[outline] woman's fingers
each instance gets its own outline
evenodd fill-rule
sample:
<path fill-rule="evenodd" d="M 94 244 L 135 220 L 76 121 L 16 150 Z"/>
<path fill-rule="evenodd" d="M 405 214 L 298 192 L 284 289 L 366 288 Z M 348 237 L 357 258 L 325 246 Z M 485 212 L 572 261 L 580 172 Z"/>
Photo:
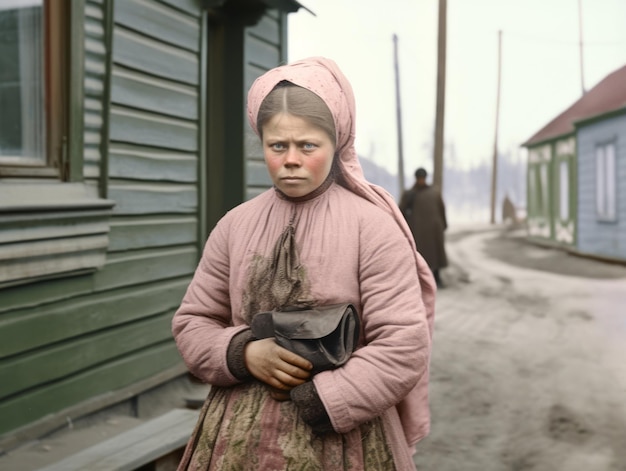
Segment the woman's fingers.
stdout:
<path fill-rule="evenodd" d="M 308 361 L 277 345 L 272 338 L 249 342 L 244 351 L 246 366 L 252 375 L 258 379 L 280 390 L 288 390 L 306 381 L 311 376 L 309 371 L 312 366 Z"/>
<path fill-rule="evenodd" d="M 309 372 L 312 368 L 311 362 L 300 356 L 288 350 L 276 345 L 278 349 L 279 355 L 282 360 L 292 366 L 297 367 L 293 369 L 294 373 L 296 369 L 300 371 L 304 370 L 307 374 L 306 378 L 309 376 Z"/>

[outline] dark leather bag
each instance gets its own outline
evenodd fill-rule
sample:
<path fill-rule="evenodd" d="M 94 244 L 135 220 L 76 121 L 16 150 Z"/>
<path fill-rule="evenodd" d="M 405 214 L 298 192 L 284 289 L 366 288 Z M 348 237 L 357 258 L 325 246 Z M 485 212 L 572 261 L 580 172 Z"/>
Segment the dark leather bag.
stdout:
<path fill-rule="evenodd" d="M 251 325 L 252 332 L 257 339 L 274 337 L 277 344 L 309 360 L 313 365 L 312 373 L 332 369 L 342 365 L 347 361 L 358 345 L 360 330 L 360 322 L 355 307 L 349 303 L 317 307 L 304 310 L 290 310 L 262 312 L 254 316 Z"/>

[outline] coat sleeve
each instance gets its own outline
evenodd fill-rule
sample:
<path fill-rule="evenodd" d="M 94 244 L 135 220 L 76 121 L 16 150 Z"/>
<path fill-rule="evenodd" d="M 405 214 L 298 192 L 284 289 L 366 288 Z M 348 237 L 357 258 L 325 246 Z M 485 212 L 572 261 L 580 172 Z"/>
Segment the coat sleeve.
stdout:
<path fill-rule="evenodd" d="M 408 214 L 412 211 L 412 207 L 414 198 L 413 190 L 408 190 L 403 192 L 398 206 L 401 212 L 406 219 Z"/>
<path fill-rule="evenodd" d="M 365 345 L 356 351 L 343 367 L 316 375 L 313 380 L 322 401 L 337 432 L 344 433 L 377 416 L 402 401 L 428 372 L 431 343 L 426 313 L 412 250 L 395 222 L 391 223 L 388 215 L 375 213 L 360 223 L 359 275 L 364 339 Z"/>
<path fill-rule="evenodd" d="M 442 196 L 439 192 L 437 204 L 438 202 L 438 208 L 442 222 L 444 231 L 447 230 L 448 226 L 446 214 L 445 204 Z"/>
<path fill-rule="evenodd" d="M 229 386 L 240 382 L 228 369 L 227 357 L 228 347 L 232 338 L 238 333 L 247 328 L 247 326 L 233 327 L 229 291 L 229 277 L 230 269 L 228 245 L 228 227 L 227 218 L 223 218 L 211 233 L 205 247 L 199 264 L 179 308 L 173 317 L 172 330 L 179 351 L 190 372 L 200 379 L 210 384 L 221 386 Z"/>

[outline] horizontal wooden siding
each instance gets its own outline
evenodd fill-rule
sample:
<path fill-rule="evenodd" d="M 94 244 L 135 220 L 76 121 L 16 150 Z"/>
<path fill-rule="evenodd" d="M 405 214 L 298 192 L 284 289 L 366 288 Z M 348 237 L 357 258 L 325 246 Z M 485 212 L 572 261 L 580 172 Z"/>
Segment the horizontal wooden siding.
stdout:
<path fill-rule="evenodd" d="M 112 65 L 108 68 L 105 26 L 107 10 L 106 0 L 90 0 L 85 3 L 85 95 L 84 176 L 87 182 L 97 187 L 105 176 L 108 198 L 115 201 L 110 226 L 107 257 L 104 267 L 93 274 L 72 276 L 4 289 L 0 308 L 0 436 L 88 400 L 102 396 L 154 376 L 181 363 L 170 330 L 171 317 L 178 306 L 197 264 L 199 243 L 197 235 L 198 213 L 197 180 L 199 125 L 198 102 L 201 22 L 198 1 L 116 0 L 112 36 Z M 106 118 L 110 116 L 107 145 L 102 147 Z M 106 73 L 110 73 L 110 103 L 106 101 Z"/>

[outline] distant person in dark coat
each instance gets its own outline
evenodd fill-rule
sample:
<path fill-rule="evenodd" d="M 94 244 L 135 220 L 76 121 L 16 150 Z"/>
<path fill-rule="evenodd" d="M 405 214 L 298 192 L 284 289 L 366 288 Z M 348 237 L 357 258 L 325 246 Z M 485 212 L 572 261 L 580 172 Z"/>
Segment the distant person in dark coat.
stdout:
<path fill-rule="evenodd" d="M 447 224 L 445 206 L 440 191 L 436 188 L 426 183 L 427 171 L 423 168 L 418 168 L 415 173 L 416 180 L 414 186 L 403 193 L 399 205 L 400 209 L 404 215 L 414 237 L 417 248 L 432 270 L 438 286 L 442 286 L 440 275 L 440 270 L 448 265 L 444 239 L 444 232 L 447 228 Z"/>

